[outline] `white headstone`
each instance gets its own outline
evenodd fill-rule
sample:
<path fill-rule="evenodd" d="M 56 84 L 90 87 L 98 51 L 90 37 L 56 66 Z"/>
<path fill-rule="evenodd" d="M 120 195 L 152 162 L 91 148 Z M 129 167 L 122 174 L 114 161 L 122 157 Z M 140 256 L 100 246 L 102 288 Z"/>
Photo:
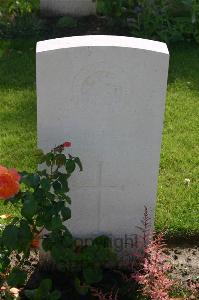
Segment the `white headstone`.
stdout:
<path fill-rule="evenodd" d="M 78 16 L 82 16 L 95 15 L 96 13 L 96 0 L 40 0 L 40 7 L 42 14 L 50 16 L 62 16 L 67 15 Z"/>
<path fill-rule="evenodd" d="M 71 181 L 72 187 L 71 193 L 72 201 L 72 218 L 70 225 L 73 233 L 78 236 L 86 236 L 105 233 L 118 237 L 132 234 L 142 218 L 145 205 L 152 214 L 154 216 L 162 130 L 169 59 L 169 54 L 166 44 L 153 41 L 128 37 L 104 36 L 81 36 L 42 41 L 37 44 L 37 88 L 38 110 L 38 146 L 46 151 L 66 140 L 72 141 L 72 154 L 81 157 L 84 169 L 82 173 L 76 172 Z"/>

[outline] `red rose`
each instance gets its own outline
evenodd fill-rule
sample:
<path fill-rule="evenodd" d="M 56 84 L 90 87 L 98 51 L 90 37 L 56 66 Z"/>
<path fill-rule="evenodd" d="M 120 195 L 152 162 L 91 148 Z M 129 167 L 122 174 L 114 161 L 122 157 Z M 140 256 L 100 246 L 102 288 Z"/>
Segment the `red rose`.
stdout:
<path fill-rule="evenodd" d="M 71 142 L 67 141 L 63 143 L 63 145 L 66 149 L 67 148 L 71 147 Z"/>
<path fill-rule="evenodd" d="M 20 176 L 15 169 L 10 169 L 10 170 L 2 166 L 0 166 L 0 199 L 8 199 L 16 195 L 19 191 L 20 185 L 19 187 Z"/>

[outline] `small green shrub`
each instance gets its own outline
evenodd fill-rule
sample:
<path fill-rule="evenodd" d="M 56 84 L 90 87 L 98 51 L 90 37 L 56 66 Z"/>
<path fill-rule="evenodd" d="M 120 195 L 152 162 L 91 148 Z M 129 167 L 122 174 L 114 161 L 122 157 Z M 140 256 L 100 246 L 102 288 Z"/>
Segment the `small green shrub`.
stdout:
<path fill-rule="evenodd" d="M 44 250 L 49 252 L 59 271 L 69 273 L 74 282 L 74 285 L 79 293 L 88 293 L 91 284 L 99 282 L 103 279 L 103 266 L 108 263 L 115 261 L 116 256 L 112 249 L 108 238 L 104 236 L 93 239 L 89 245 L 84 244 L 79 246 L 69 230 L 65 222 L 71 218 L 71 200 L 68 194 L 69 190 L 68 181 L 77 166 L 82 172 L 82 165 L 79 158 L 64 154 L 64 149 L 70 146 L 70 142 L 66 142 L 61 145 L 56 147 L 50 152 L 44 155 L 40 150 L 37 153 L 40 165 L 40 170 L 34 173 L 23 172 L 19 174 L 14 169 L 8 170 L 7 168 L 0 166 L 0 198 L 4 200 L 4 204 L 13 206 L 17 212 L 17 216 L 6 216 L 12 219 L 5 227 L 2 232 L 0 239 L 0 251 L 1 255 L 0 262 L 0 285 L 5 284 L 10 287 L 20 287 L 24 285 L 27 279 L 27 275 L 23 267 L 25 261 L 29 259 L 31 249 L 39 247 L 41 241 Z M 52 286 L 44 282 L 34 293 L 29 292 L 30 299 L 37 299 L 42 300 L 43 294 L 38 298 L 43 289 L 44 284 L 50 293 Z M 55 292 L 48 299 L 57 299 L 57 293 Z M 12 257 L 13 253 L 15 256 L 15 263 L 13 266 Z M 45 235 L 41 237 L 44 229 L 48 231 Z"/>
<path fill-rule="evenodd" d="M 20 16 L 32 13 L 38 10 L 39 6 L 39 0 L 1 0 L 0 13 L 0 18 L 9 19 L 11 19 L 17 16 Z"/>
<path fill-rule="evenodd" d="M 56 290 L 52 291 L 52 281 L 49 279 L 45 279 L 43 280 L 42 280 L 38 288 L 33 290 L 25 290 L 24 293 L 27 298 L 31 300 L 47 300 L 45 299 L 52 300 L 57 300 L 61 298 L 61 294 L 60 292 Z"/>
<path fill-rule="evenodd" d="M 40 36 L 45 29 L 45 21 L 39 18 L 34 14 L 30 14 L 28 15 L 21 16 L 17 16 L 12 20 L 5 21 L 1 23 L 0 24 L 1 28 L 2 26 L 2 33 L 3 37 L 7 38 L 20 37 L 28 37 L 33 36 L 37 37 Z"/>
<path fill-rule="evenodd" d="M 60 18 L 59 18 L 56 24 L 56 28 L 60 29 L 67 28 L 73 28 L 77 26 L 77 21 L 72 17 L 68 16 L 64 16 Z"/>
<path fill-rule="evenodd" d="M 19 1 L 13 0 L 1 0 L 3 1 L 0 6 L 0 35 L 4 38 L 22 37 L 33 36 L 38 36 L 44 27 L 44 21 L 39 17 L 37 13 L 39 9 L 39 0 L 17 0 Z"/>

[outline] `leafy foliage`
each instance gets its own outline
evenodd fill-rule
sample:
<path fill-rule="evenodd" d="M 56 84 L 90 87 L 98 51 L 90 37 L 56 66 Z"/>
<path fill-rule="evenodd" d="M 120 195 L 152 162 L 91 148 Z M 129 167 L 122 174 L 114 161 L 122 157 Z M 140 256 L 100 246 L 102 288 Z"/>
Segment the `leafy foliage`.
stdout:
<path fill-rule="evenodd" d="M 18 36 L 19 37 L 39 36 L 42 30 L 44 29 L 45 21 L 38 17 L 39 5 L 39 0 L 1 0 L 0 9 L 0 29 L 1 27 L 0 33 L 3 37 L 7 38 L 14 37 Z"/>
<path fill-rule="evenodd" d="M 77 21 L 75 19 L 70 16 L 64 16 L 60 18 L 59 19 L 56 24 L 56 27 L 61 29 L 64 28 L 73 28 L 77 26 Z"/>
<path fill-rule="evenodd" d="M 81 172 L 83 170 L 81 162 L 79 158 L 64 154 L 64 148 L 70 146 L 70 142 L 67 142 L 54 148 L 53 150 L 46 154 L 41 151 L 37 151 L 37 155 L 40 165 L 39 170 L 35 173 L 21 172 L 19 178 L 21 187 L 18 193 L 14 197 L 4 200 L 5 205 L 11 205 L 19 210 L 19 216 L 11 218 L 11 220 L 3 230 L 0 239 L 0 249 L 3 254 L 1 258 L 1 268 L 4 274 L 3 278 L 7 285 L 21 287 L 26 281 L 27 275 L 23 268 L 23 262 L 29 258 L 31 248 L 35 248 L 39 247 L 39 240 L 42 239 L 42 246 L 45 251 L 49 251 L 58 269 L 70 273 L 74 281 L 74 285 L 79 293 L 83 294 L 88 293 L 91 284 L 100 282 L 103 277 L 103 266 L 107 263 L 116 259 L 116 255 L 111 248 L 109 239 L 105 236 L 94 239 L 90 245 L 77 246 L 75 239 L 69 231 L 65 222 L 71 218 L 71 200 L 68 194 L 69 190 L 69 186 L 68 181 L 72 174 L 78 167 Z M 31 299 L 39 300 L 46 299 L 46 295 L 49 295 L 48 299 L 54 300 L 59 299 L 60 294 L 54 290 L 51 294 L 52 284 L 48 279 L 41 283 L 39 288 L 33 291 L 26 291 L 27 297 Z M 11 257 L 14 252 L 17 262 L 14 267 L 11 263 Z M 46 234 L 42 234 L 44 229 L 48 231 Z M 6 167 L 1 169 L 6 171 Z"/>
<path fill-rule="evenodd" d="M 39 7 L 39 0 L 1 0 L 1 6 L 0 8 L 1 16 L 5 18 L 11 18 L 17 16 L 21 16 L 23 15 L 32 13 L 32 12 L 37 10 Z"/>
<path fill-rule="evenodd" d="M 40 284 L 38 288 L 34 290 L 25 290 L 25 292 L 24 292 L 26 297 L 31 300 L 43 300 L 47 299 L 52 300 L 56 300 L 60 299 L 61 295 L 61 293 L 60 292 L 56 290 L 52 291 L 52 281 L 49 279 L 44 279 Z"/>
<path fill-rule="evenodd" d="M 179 0 L 181 1 L 173 0 L 172 1 L 166 0 L 154 0 L 150 1 L 146 0 L 98 0 L 98 11 L 110 19 L 112 26 L 116 26 L 126 28 L 132 35 L 145 38 L 149 38 L 169 42 L 194 39 L 197 42 L 199 42 L 199 4 L 197 0 Z"/>

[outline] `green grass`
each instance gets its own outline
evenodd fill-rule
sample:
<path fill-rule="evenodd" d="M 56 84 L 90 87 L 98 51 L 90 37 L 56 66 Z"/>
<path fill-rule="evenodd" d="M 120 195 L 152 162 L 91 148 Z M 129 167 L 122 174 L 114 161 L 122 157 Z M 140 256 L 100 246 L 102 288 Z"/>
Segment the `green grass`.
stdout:
<path fill-rule="evenodd" d="M 36 162 L 34 159 L 33 152 L 36 146 L 36 104 L 35 81 L 35 45 L 32 43 L 27 43 L 23 46 L 24 41 L 12 42 L 0 42 L 0 126 L 1 130 L 0 147 L 0 164 L 10 167 L 14 166 L 20 170 L 26 169 L 30 171 L 36 169 Z"/>
<path fill-rule="evenodd" d="M 171 55 L 169 80 L 166 109 L 161 159 L 156 217 L 156 229 L 159 231 L 166 229 L 169 235 L 190 234 L 199 233 L 199 197 L 197 189 L 199 170 L 198 161 L 199 133 L 198 114 L 197 116 L 199 101 L 199 47 L 194 45 L 178 45 L 170 49 Z M 36 169 L 36 161 L 34 157 L 34 151 L 36 148 L 36 109 L 35 64 L 35 42 L 27 41 L 4 42 L 0 41 L 0 126 L 1 130 L 0 147 L 0 164 L 10 167 L 15 167 L 20 170 L 27 170 L 32 171 Z M 191 182 L 189 186 L 184 183 L 185 178 L 189 178 Z M 0 205 L 0 212 L 4 212 L 5 208 Z"/>
<path fill-rule="evenodd" d="M 161 230 L 165 228 L 171 234 L 189 234 L 199 233 L 199 191 L 198 187 L 199 169 L 199 123 L 198 119 L 199 115 L 199 46 L 180 45 L 171 49 L 171 55 L 169 79 L 166 107 L 161 157 L 157 207 L 156 214 L 156 229 Z M 189 186 L 184 182 L 186 178 L 190 179 L 190 184 Z"/>

